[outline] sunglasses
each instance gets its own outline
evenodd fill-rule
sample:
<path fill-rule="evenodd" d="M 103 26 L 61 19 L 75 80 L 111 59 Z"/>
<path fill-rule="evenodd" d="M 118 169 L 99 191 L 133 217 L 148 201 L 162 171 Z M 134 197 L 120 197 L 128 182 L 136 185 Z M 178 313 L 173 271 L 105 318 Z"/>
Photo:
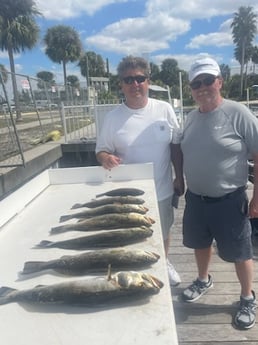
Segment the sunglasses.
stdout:
<path fill-rule="evenodd" d="M 139 75 L 135 76 L 128 76 L 122 79 L 125 84 L 129 84 L 129 85 L 134 83 L 136 80 L 137 84 L 138 84 L 142 83 L 146 81 L 147 77 L 142 75 Z"/>
<path fill-rule="evenodd" d="M 201 80 L 198 80 L 194 81 L 191 83 L 190 84 L 191 89 L 195 90 L 199 89 L 202 85 L 207 86 L 211 86 L 215 81 L 218 77 L 214 76 L 207 76 L 207 77 Z"/>

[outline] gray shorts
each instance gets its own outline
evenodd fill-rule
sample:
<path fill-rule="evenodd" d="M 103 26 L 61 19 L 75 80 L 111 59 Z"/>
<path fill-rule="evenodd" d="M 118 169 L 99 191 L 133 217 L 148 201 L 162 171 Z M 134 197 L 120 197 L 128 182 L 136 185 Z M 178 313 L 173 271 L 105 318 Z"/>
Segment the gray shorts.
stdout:
<path fill-rule="evenodd" d="M 160 218 L 161 226 L 162 230 L 163 238 L 164 241 L 168 239 L 170 231 L 174 221 L 174 211 L 172 205 L 172 196 L 168 198 L 160 201 L 158 201 L 158 205 Z"/>
<path fill-rule="evenodd" d="M 209 248 L 215 238 L 217 243 L 218 255 L 224 260 L 230 262 L 235 262 L 244 261 L 252 258 L 251 225 L 248 216 L 248 201 L 246 193 L 244 190 L 233 194 L 229 197 L 222 200 L 213 202 L 212 200 L 206 201 L 201 199 L 201 197 L 192 193 L 188 190 L 185 195 L 186 204 L 183 219 L 183 244 L 187 247 L 197 249 Z"/>

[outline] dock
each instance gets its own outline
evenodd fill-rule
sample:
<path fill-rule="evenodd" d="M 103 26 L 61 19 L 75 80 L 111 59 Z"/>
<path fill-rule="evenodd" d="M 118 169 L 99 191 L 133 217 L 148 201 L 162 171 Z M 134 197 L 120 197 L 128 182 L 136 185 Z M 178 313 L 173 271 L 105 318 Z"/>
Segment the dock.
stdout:
<path fill-rule="evenodd" d="M 258 315 L 256 324 L 252 329 L 243 331 L 235 329 L 232 325 L 232 318 L 237 309 L 237 304 L 239 300 L 240 286 L 235 273 L 234 264 L 225 262 L 218 257 L 215 246 L 210 269 L 210 273 L 213 279 L 214 287 L 197 301 L 192 303 L 186 303 L 181 300 L 181 293 L 197 276 L 197 270 L 193 250 L 183 246 L 182 241 L 182 221 L 184 206 L 184 197 L 180 197 L 179 208 L 175 211 L 175 221 L 173 226 L 172 237 L 169 254 L 169 258 L 180 275 L 182 281 L 180 285 L 172 288 L 173 305 L 174 309 L 179 345 L 258 345 Z M 254 236 L 253 240 L 254 252 L 254 290 L 258 297 L 258 236 Z M 248 194 L 250 195 L 252 191 L 252 184 L 248 188 Z"/>

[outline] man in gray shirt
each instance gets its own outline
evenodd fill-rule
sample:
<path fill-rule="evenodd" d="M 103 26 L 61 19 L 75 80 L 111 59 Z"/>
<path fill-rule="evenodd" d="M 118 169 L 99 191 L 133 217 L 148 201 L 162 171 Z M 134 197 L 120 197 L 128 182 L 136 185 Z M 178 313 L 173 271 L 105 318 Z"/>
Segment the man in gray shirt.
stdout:
<path fill-rule="evenodd" d="M 239 307 L 233 320 L 234 326 L 240 329 L 248 329 L 254 326 L 256 317 L 256 301 L 255 294 L 252 288 L 253 274 L 253 267 L 250 217 L 258 217 L 258 175 L 257 171 L 258 157 L 258 121 L 246 106 L 233 101 L 223 99 L 220 92 L 223 81 L 218 63 L 209 57 L 195 61 L 189 73 L 189 78 L 192 96 L 200 108 L 194 110 L 188 115 L 181 144 L 184 160 L 184 171 L 188 188 L 185 196 L 186 200 L 183 221 L 183 241 L 184 245 L 195 250 L 195 256 L 198 269 L 198 277 L 182 294 L 183 301 L 192 302 L 197 300 L 213 286 L 212 278 L 209 273 L 209 266 L 212 254 L 212 244 L 215 239 L 219 255 L 223 260 L 234 263 L 237 276 L 241 286 Z M 248 207 L 246 188 L 248 178 L 248 159 L 251 155 L 255 165 L 253 197 Z"/>

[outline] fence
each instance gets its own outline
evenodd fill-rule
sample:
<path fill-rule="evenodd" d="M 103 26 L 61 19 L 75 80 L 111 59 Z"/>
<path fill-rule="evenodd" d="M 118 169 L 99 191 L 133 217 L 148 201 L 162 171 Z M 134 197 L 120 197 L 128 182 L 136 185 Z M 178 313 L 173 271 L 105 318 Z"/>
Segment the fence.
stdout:
<path fill-rule="evenodd" d="M 86 104 L 87 94 L 86 88 L 75 88 L 70 85 L 67 86 L 47 83 L 40 79 L 20 74 L 13 74 L 9 72 L 4 73 L 0 71 L 0 143 L 1 147 L 0 152 L 0 168 L 17 166 L 25 164 L 24 152 L 49 139 L 47 134 L 57 130 L 63 135 L 63 125 L 61 115 L 61 103 L 68 107 L 72 104 L 79 105 Z M 17 87 L 16 98 L 12 79 L 14 79 Z"/>
<path fill-rule="evenodd" d="M 64 129 L 64 135 L 65 143 L 78 143 L 82 142 L 95 141 L 101 129 L 105 114 L 109 111 L 113 109 L 117 104 L 93 104 L 95 105 L 73 106 L 66 106 L 62 105 L 61 110 L 62 117 Z"/>

